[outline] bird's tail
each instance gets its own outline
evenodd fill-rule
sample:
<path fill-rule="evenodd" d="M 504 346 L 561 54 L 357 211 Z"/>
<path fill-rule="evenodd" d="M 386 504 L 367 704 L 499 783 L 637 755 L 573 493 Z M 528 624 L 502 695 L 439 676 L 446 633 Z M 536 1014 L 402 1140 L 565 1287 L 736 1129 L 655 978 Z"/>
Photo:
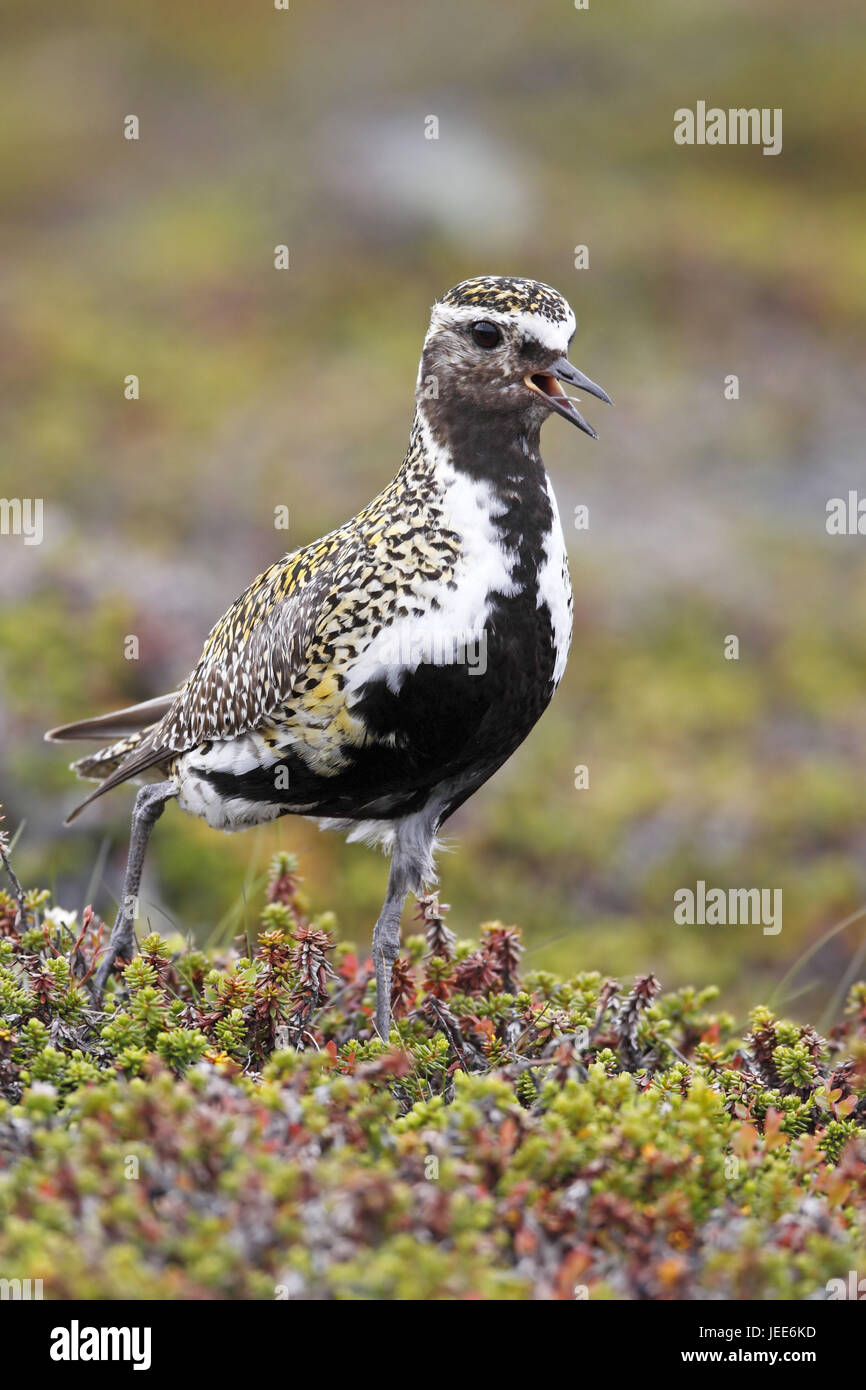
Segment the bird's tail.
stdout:
<path fill-rule="evenodd" d="M 115 742 L 72 762 L 69 767 L 80 778 L 87 780 L 102 781 L 116 771 L 127 756 L 139 746 L 146 730 Z"/>
<path fill-rule="evenodd" d="M 103 715 L 57 727 L 45 733 L 45 741 L 113 740 L 102 748 L 71 763 L 70 767 L 80 778 L 100 782 L 100 787 L 67 817 L 67 824 L 92 800 L 110 787 L 146 768 L 159 760 L 149 749 L 148 736 L 169 710 L 175 698 L 174 693 Z M 126 773 L 117 775 L 123 767 Z"/>
<path fill-rule="evenodd" d="M 45 741 L 60 741 L 122 739 L 128 735 L 139 734 L 161 720 L 168 711 L 176 698 L 176 694 L 172 693 L 98 716 L 55 727 L 44 735 Z"/>

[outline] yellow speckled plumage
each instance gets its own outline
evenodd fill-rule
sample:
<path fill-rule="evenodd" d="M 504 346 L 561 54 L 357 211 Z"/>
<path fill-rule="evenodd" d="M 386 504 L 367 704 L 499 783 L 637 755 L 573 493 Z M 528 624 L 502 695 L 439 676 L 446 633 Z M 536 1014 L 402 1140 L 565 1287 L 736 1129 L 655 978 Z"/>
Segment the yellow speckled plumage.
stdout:
<path fill-rule="evenodd" d="M 538 315 L 555 323 L 564 322 L 569 307 L 559 292 L 552 287 L 537 281 L 513 277 L 481 276 L 462 282 L 447 292 L 440 302 L 455 307 L 478 307 L 490 312 Z"/>
<path fill-rule="evenodd" d="M 158 725 L 74 764 L 80 776 L 100 778 L 118 773 L 127 759 L 171 770 L 174 756 L 208 741 L 237 737 L 268 722 L 276 737 L 286 725 L 306 744 L 312 763 L 324 773 L 342 765 L 341 745 L 363 743 L 365 727 L 346 710 L 343 689 L 346 672 L 368 642 L 394 617 L 421 615 L 430 601 L 430 584 L 448 583 L 459 554 L 459 538 L 445 524 L 416 427 L 402 469 L 380 494 L 352 520 L 322 539 L 270 565 L 231 606 L 210 632 L 197 666 L 179 691 L 171 709 Z"/>

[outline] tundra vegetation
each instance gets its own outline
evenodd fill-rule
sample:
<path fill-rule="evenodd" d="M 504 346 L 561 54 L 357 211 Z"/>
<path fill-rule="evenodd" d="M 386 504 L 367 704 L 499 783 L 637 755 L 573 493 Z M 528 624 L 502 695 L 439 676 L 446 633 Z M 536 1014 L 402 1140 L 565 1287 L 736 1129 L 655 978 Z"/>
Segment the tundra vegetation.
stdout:
<path fill-rule="evenodd" d="M 711 988 L 665 993 L 651 974 L 622 984 L 591 971 L 568 978 L 521 968 L 521 934 L 497 921 L 484 924 L 477 941 L 457 941 L 435 894 L 422 901 L 393 978 L 394 1027 L 386 1044 L 371 1028 L 374 985 L 370 961 L 335 939 L 332 914 L 312 915 L 291 855 L 275 857 L 260 921 L 229 947 L 207 952 L 153 933 L 140 940 L 140 954 L 113 976 L 101 1009 L 88 990 L 107 928 L 89 908 L 79 917 L 52 904 L 48 891 L 13 888 L 0 898 L 0 1273 L 42 1280 L 45 1297 L 105 1299 L 823 1299 L 848 1289 L 850 1270 L 866 1269 L 866 984 L 857 984 L 828 1036 L 757 1007 L 741 1037 Z"/>

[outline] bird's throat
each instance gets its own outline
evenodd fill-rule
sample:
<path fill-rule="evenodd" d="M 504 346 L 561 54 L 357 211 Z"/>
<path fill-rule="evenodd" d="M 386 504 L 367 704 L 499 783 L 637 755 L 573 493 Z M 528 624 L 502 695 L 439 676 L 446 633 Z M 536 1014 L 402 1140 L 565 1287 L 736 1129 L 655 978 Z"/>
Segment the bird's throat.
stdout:
<path fill-rule="evenodd" d="M 472 478 L 489 482 L 494 488 L 515 486 L 528 491 L 546 487 L 546 474 L 540 454 L 540 417 L 534 407 L 518 413 L 469 409 L 464 403 L 451 404 L 437 401 L 418 403 L 416 419 L 425 451 L 434 457 L 446 458 L 454 469 Z"/>

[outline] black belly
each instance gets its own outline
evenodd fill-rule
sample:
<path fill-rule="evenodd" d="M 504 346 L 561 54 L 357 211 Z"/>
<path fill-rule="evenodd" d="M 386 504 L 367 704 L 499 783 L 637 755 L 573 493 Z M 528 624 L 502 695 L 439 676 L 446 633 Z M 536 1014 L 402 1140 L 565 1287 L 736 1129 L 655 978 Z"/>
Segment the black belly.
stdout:
<path fill-rule="evenodd" d="M 276 789 L 273 764 L 237 775 L 203 768 L 197 770 L 226 800 L 235 797 L 285 807 L 285 812 L 356 820 L 397 818 L 422 808 L 440 788 L 448 789 L 443 821 L 514 752 L 538 720 L 552 697 L 555 647 L 548 607 L 538 608 L 534 590 L 509 598 L 500 597 L 491 612 L 486 635 L 486 670 L 473 674 L 471 663 L 447 665 L 422 664 L 404 676 L 396 692 L 383 680 L 370 681 L 351 710 L 369 730 L 369 742 L 362 746 L 346 745 L 347 766 L 331 777 L 315 773 L 291 746 L 274 757 L 288 772 L 285 789 Z"/>

